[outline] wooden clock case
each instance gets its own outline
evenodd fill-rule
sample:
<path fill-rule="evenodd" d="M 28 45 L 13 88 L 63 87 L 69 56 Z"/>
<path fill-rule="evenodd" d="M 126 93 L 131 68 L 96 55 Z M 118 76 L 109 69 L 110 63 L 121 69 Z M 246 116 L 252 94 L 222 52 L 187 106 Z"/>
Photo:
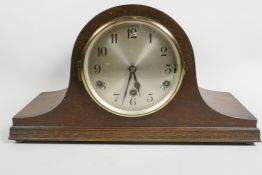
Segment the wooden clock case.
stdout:
<path fill-rule="evenodd" d="M 189 40 L 182 28 L 171 18 L 162 12 L 147 6 L 135 5 L 126 5 L 112 8 L 101 13 L 91 20 L 82 30 L 75 43 L 72 55 L 70 81 L 68 88 L 60 91 L 42 93 L 16 115 L 13 119 L 13 125 L 10 129 L 10 139 L 18 141 L 85 141 L 108 142 L 208 142 L 247 143 L 260 141 L 260 130 L 256 127 L 257 123 L 256 118 L 237 100 L 230 93 L 211 91 L 199 88 L 197 84 L 193 50 Z M 142 117 L 137 117 L 131 118 L 118 116 L 108 112 L 96 104 L 87 92 L 79 76 L 79 63 L 81 59 L 85 45 L 93 33 L 104 24 L 114 19 L 123 16 L 142 16 L 157 21 L 168 29 L 175 37 L 178 42 L 181 49 L 181 53 L 185 66 L 185 73 L 183 81 L 177 94 L 167 106 L 155 113 Z"/>

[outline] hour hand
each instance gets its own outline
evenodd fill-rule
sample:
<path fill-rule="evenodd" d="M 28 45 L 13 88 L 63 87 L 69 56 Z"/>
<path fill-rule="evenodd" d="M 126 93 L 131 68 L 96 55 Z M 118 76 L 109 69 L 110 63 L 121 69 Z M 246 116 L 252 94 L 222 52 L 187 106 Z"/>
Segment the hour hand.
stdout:
<path fill-rule="evenodd" d="M 135 81 L 134 86 L 137 90 L 139 94 L 140 97 L 140 84 L 137 80 L 137 78 L 135 72 L 133 73 L 134 79 Z"/>

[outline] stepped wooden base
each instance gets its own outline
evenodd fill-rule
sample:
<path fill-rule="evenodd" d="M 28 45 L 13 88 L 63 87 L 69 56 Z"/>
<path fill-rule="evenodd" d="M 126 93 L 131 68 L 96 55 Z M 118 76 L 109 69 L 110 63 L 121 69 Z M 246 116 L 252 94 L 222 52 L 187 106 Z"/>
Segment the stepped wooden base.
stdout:
<path fill-rule="evenodd" d="M 171 126 L 161 127 L 93 127 L 59 126 L 53 126 L 47 123 L 48 119 L 40 120 L 43 115 L 45 118 L 45 113 L 50 113 L 58 105 L 59 105 L 64 97 L 66 90 L 64 90 L 46 93 L 42 93 L 20 112 L 14 117 L 14 125 L 10 130 L 10 139 L 20 141 L 79 141 L 112 142 L 203 142 L 241 143 L 260 142 L 260 132 L 258 128 L 254 127 L 175 127 L 169 127 Z M 207 104 L 214 109 L 225 114 L 237 115 L 244 120 L 249 121 L 256 121 L 255 119 L 231 94 L 219 92 L 209 91 L 201 89 L 201 93 Z M 53 119 L 52 120 L 56 119 L 56 115 L 52 115 Z"/>
<path fill-rule="evenodd" d="M 256 142 L 260 141 L 259 138 L 259 130 L 255 128 L 225 128 L 221 127 L 201 128 L 185 128 L 181 127 L 171 128 L 84 128 L 62 127 L 12 127 L 11 132 L 10 139 L 20 141 L 75 141 L 110 142 L 202 142 L 200 143 L 209 142 L 213 142 L 217 143 L 221 142 L 226 143 L 245 143 Z"/>

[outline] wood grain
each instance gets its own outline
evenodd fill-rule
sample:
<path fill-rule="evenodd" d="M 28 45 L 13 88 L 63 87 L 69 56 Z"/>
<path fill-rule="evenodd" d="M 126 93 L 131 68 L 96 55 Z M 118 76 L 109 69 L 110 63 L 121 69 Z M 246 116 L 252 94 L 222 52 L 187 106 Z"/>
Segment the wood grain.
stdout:
<path fill-rule="evenodd" d="M 139 127 L 131 128 L 119 128 L 81 128 L 73 127 L 75 128 L 61 127 L 16 127 L 12 128 L 12 134 L 10 137 L 15 139 L 19 141 L 84 141 L 107 142 L 174 142 L 205 142 L 244 143 L 256 142 L 259 135 L 259 130 L 254 128 L 253 129 L 243 128 L 236 128 L 210 127 L 201 128 L 195 127 L 176 127 L 172 128 L 167 127 L 161 128 L 153 127 L 145 128 L 147 127 L 137 128 Z"/>

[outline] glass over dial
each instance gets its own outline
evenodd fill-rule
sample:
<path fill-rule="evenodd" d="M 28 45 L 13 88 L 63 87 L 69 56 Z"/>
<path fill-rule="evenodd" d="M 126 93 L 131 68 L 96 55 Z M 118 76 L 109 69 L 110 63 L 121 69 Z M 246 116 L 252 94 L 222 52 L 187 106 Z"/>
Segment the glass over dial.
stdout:
<path fill-rule="evenodd" d="M 148 19 L 140 17 L 124 17 L 109 23 L 98 29 L 88 42 L 83 55 L 82 66 L 82 79 L 88 92 L 99 105 L 110 112 L 122 116 L 132 117 L 143 116 L 154 112 L 165 106 L 175 95 L 179 88 L 183 74 L 183 67 L 181 63 L 181 59 L 179 53 L 179 48 L 174 36 L 171 35 L 168 30 L 158 23 Z"/>

